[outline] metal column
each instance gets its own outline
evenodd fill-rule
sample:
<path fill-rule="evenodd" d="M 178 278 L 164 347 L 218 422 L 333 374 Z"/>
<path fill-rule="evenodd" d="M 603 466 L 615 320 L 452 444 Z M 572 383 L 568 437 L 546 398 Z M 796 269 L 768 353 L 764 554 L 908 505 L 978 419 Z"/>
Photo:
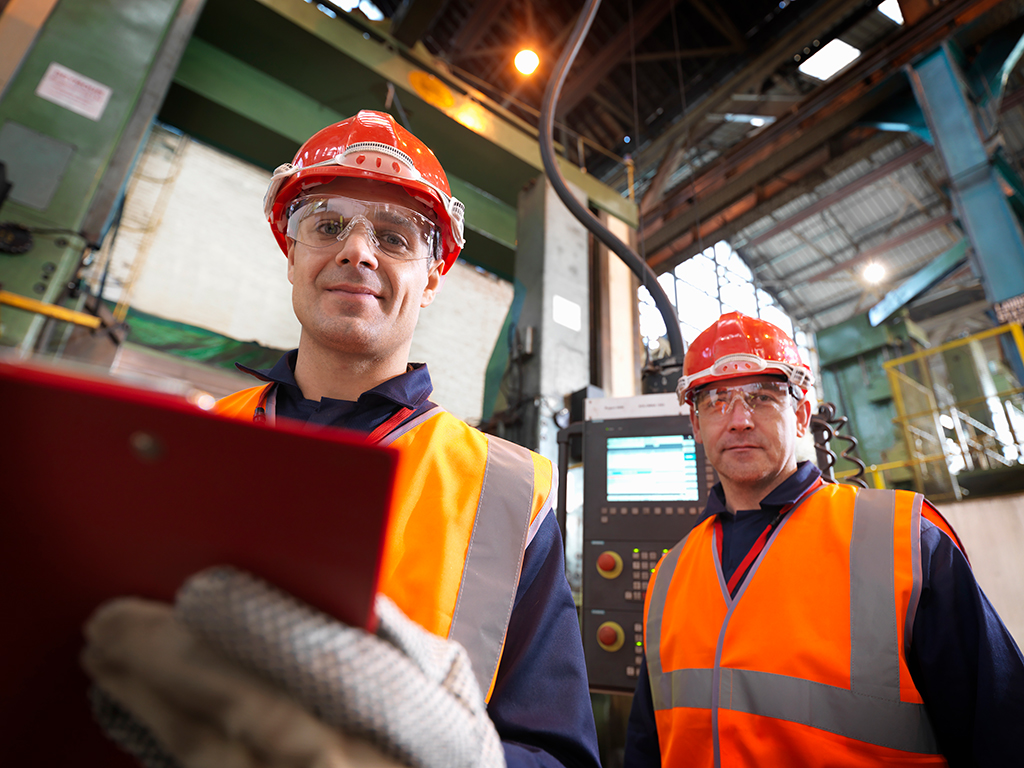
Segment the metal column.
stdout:
<path fill-rule="evenodd" d="M 0 98 L 0 155 L 13 186 L 3 209 L 3 221 L 51 232 L 51 236 L 38 237 L 30 253 L 0 259 L 0 282 L 12 293 L 49 304 L 59 301 L 69 280 L 74 282 L 85 248 L 96 244 L 104 235 L 131 168 L 197 20 L 205 0 L 78 0 L 56 3 Z M 0 334 L 0 345 L 17 346 L 24 357 L 31 354 L 47 317 L 24 310 L 24 301 L 19 309 L 4 309 Z"/>
<path fill-rule="evenodd" d="M 944 45 L 907 71 L 918 103 L 923 111 L 940 157 L 948 174 L 951 194 L 957 213 L 972 245 L 982 277 L 987 297 L 994 304 L 1024 294 L 1024 236 L 996 177 L 993 165 L 979 131 L 977 115 L 964 79 L 948 45 Z"/>
<path fill-rule="evenodd" d="M 564 407 L 564 397 L 589 385 L 589 322 L 588 233 L 562 203 L 545 177 L 541 178 L 520 193 L 515 277 L 527 290 L 518 326 L 519 349 L 512 365 L 518 367 L 514 397 L 520 421 L 505 432 L 505 436 L 537 451 L 553 461 L 557 459 L 557 428 L 553 415 Z"/>

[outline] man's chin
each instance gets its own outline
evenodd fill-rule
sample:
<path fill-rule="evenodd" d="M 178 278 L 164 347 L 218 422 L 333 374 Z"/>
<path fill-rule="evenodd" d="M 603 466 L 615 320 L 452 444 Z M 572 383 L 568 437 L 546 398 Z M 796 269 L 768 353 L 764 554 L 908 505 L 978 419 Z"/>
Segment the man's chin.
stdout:
<path fill-rule="evenodd" d="M 723 453 L 720 459 L 716 464 L 716 468 L 720 475 L 724 475 L 738 482 L 749 483 L 756 483 L 771 474 L 770 469 L 763 461 L 755 460 L 758 452 L 752 451 L 737 452 L 728 451 Z"/>

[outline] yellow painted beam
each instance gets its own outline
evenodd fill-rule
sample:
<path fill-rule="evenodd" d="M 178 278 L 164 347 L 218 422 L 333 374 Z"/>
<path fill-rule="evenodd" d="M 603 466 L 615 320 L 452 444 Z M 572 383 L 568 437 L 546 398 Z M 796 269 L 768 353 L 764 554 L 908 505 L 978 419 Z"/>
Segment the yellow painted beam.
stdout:
<path fill-rule="evenodd" d="M 0 289 L 0 304 L 10 306 L 15 308 L 40 314 L 60 320 L 95 329 L 101 326 L 101 318 L 89 314 L 73 310 Z"/>

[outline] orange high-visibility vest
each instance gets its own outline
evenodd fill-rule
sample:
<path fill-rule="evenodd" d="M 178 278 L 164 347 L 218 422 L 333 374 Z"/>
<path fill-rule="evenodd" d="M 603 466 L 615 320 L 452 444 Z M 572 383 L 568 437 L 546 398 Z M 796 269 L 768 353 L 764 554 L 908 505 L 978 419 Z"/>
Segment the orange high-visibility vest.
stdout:
<path fill-rule="evenodd" d="M 437 406 L 400 426 L 379 442 L 397 448 L 401 455 L 378 588 L 410 617 L 432 633 L 459 641 L 467 649 L 481 689 L 490 697 L 517 589 L 529 531 L 551 509 L 552 467 L 548 460 L 506 440 L 485 435 Z M 266 408 L 268 419 L 273 417 L 273 383 L 238 392 L 219 401 L 215 410 L 224 415 L 251 421 L 257 408 Z"/>
<path fill-rule="evenodd" d="M 713 518 L 703 522 L 663 558 L 652 577 L 645 604 L 645 647 L 663 766 L 810 766 L 947 765 L 937 748 L 931 725 L 905 662 L 921 588 L 920 535 L 923 497 L 909 492 L 869 490 L 833 484 L 818 489 L 785 516 L 732 599 L 722 575 Z M 928 506 L 924 514 L 948 531 L 948 524 Z"/>

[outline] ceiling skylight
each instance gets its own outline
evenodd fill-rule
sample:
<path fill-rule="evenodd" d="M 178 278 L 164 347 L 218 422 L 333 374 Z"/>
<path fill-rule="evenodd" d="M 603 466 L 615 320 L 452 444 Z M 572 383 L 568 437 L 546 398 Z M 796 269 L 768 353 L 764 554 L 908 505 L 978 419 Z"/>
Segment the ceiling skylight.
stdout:
<path fill-rule="evenodd" d="M 860 56 L 860 50 L 836 38 L 824 46 L 817 52 L 804 61 L 798 68 L 803 73 L 823 81 L 827 80 Z"/>
<path fill-rule="evenodd" d="M 382 11 L 370 0 L 327 0 L 327 2 L 318 2 L 315 0 L 306 0 L 307 3 L 314 4 L 319 10 L 332 18 L 336 18 L 336 12 L 339 10 L 350 12 L 358 8 L 367 18 L 373 21 L 379 21 L 385 19 Z"/>
<path fill-rule="evenodd" d="M 904 21 L 901 10 L 899 6 L 898 0 L 885 0 L 878 5 L 877 10 L 898 24 L 902 25 Z"/>

